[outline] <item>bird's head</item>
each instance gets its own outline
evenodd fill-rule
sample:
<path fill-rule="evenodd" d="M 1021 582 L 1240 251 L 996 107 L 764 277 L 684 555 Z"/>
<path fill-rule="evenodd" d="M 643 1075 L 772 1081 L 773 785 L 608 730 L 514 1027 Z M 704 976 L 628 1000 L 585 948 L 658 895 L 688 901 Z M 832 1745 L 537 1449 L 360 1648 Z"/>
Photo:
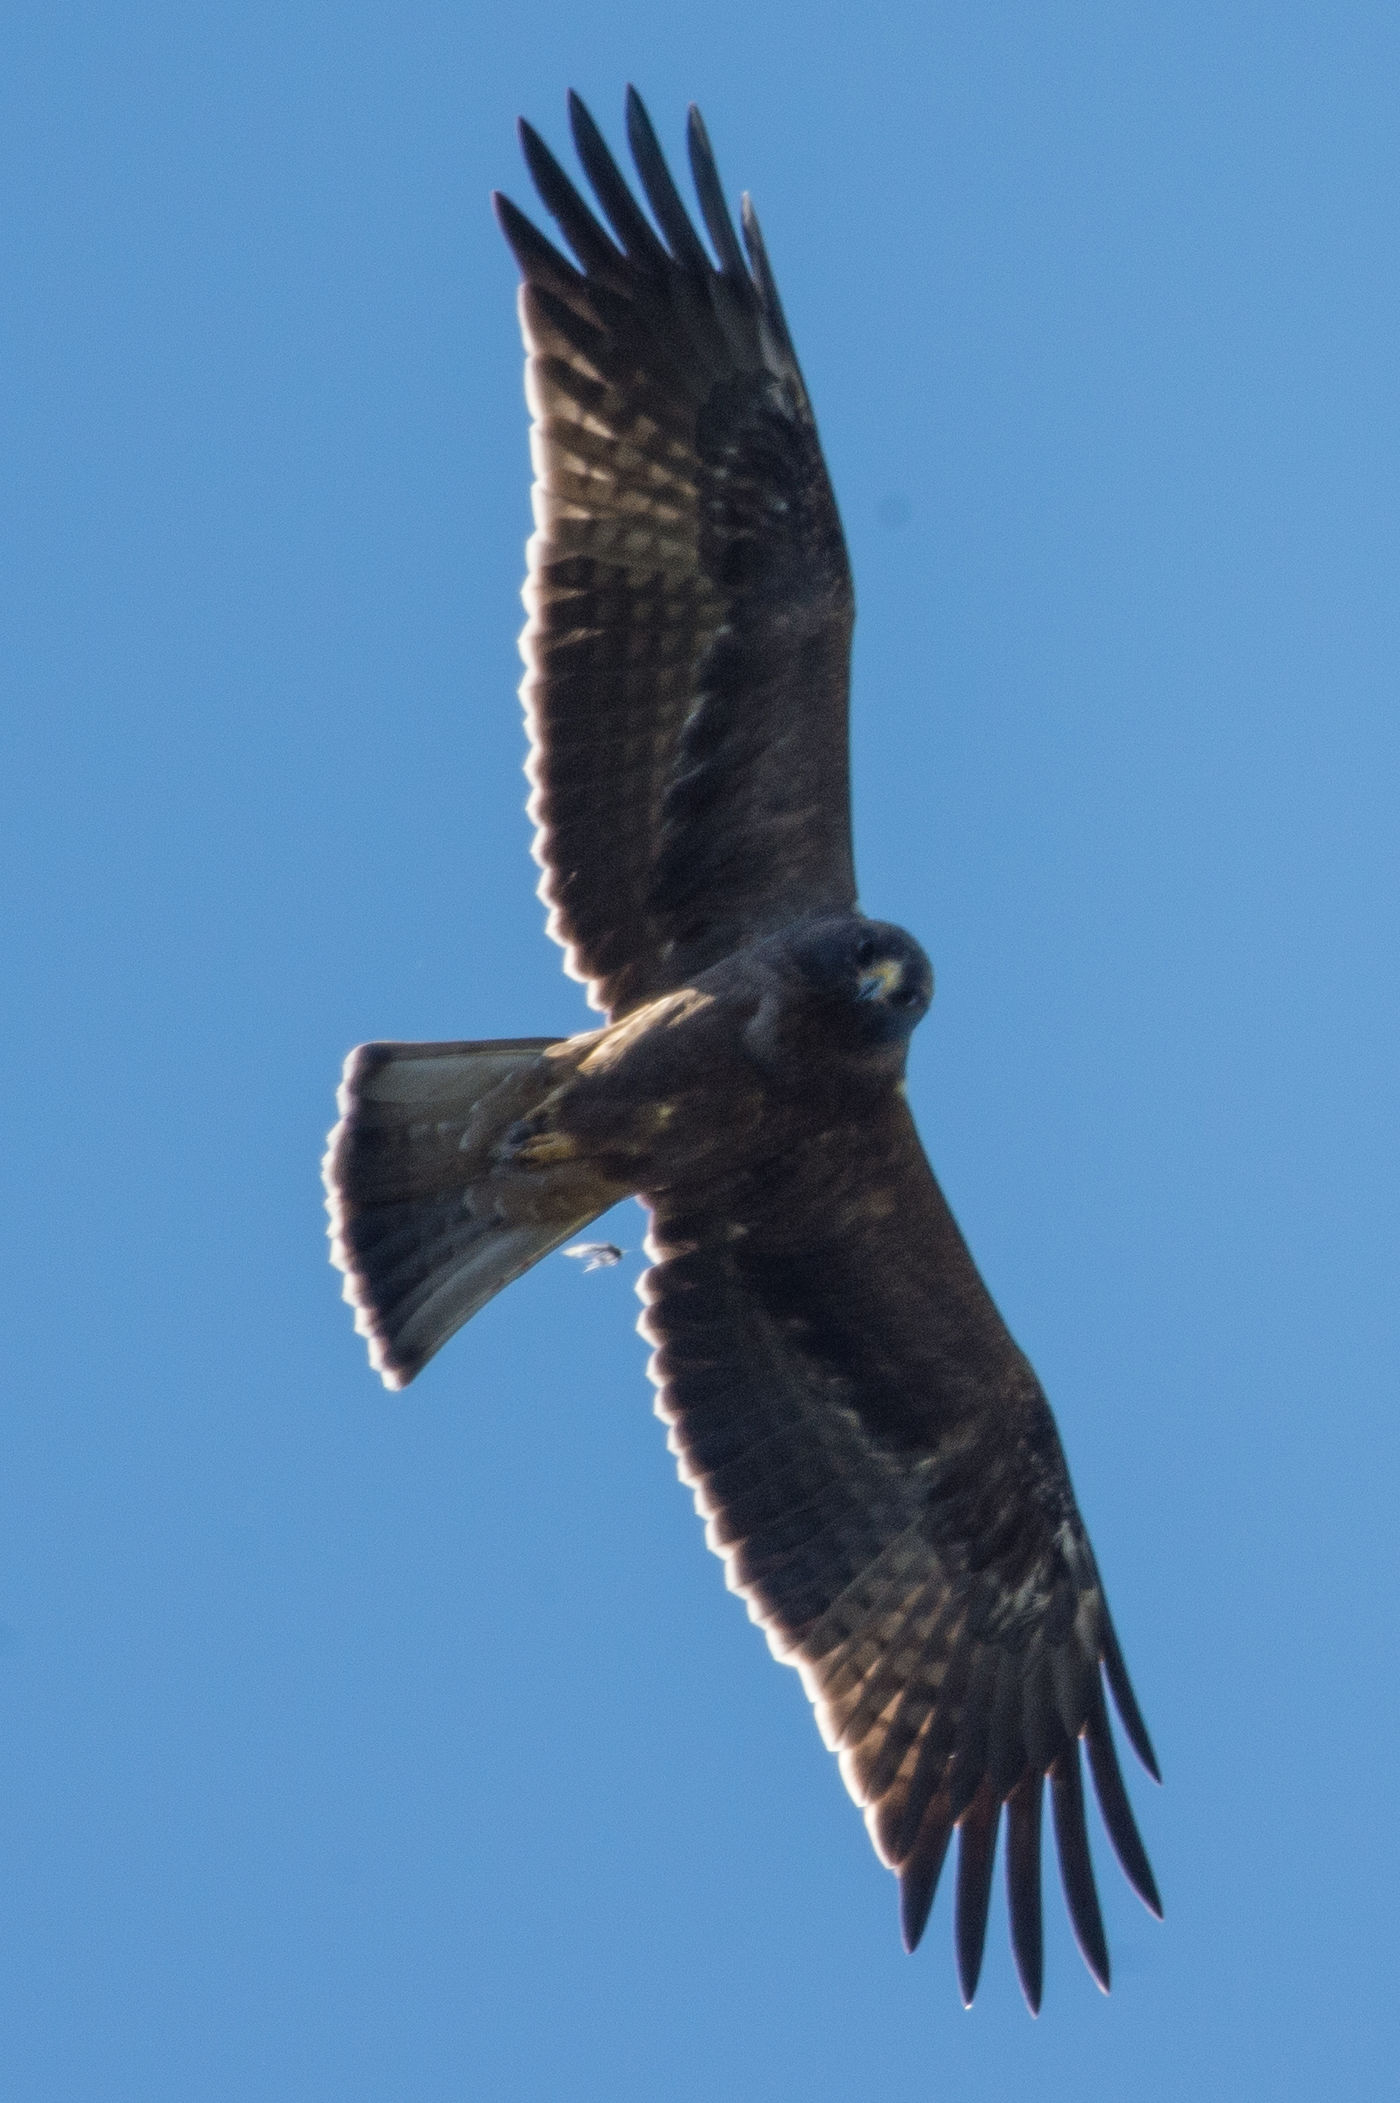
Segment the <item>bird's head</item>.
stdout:
<path fill-rule="evenodd" d="M 931 1006 L 934 972 L 924 951 L 909 933 L 893 925 L 854 915 L 823 921 L 786 938 L 786 962 L 810 1000 L 813 995 L 847 1041 L 862 1047 L 903 1045 Z"/>

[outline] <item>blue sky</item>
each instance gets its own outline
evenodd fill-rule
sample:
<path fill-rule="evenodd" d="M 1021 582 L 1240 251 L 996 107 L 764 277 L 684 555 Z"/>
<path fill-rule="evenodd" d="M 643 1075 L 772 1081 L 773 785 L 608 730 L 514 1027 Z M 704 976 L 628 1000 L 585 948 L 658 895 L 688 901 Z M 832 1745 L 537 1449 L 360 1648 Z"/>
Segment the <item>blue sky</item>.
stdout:
<path fill-rule="evenodd" d="M 366 2103 L 689 2098 L 1308 2098 L 1384 2094 L 1396 2057 L 1396 822 L 1400 425 L 1400 18 L 1383 5 L 744 5 L 463 7 L 19 5 L 4 31 L 4 887 L 7 1406 L 0 1431 L 0 2091 L 26 2103 Z M 856 824 L 864 903 L 921 936 L 940 987 L 913 1054 L 913 1096 L 929 1149 L 991 1286 L 1051 1394 L 1167 1783 L 1131 1782 L 1168 1911 L 1153 1924 L 1099 1850 L 1117 1985 L 1097 1995 L 1050 1894 L 1046 2012 L 1032 2024 L 1016 1994 L 999 1895 L 976 2009 L 957 2003 L 945 1896 L 915 1960 L 900 1953 L 893 1897 L 805 1708 L 722 1583 L 653 1418 L 634 1321 L 640 1214 L 619 1212 L 620 1270 L 549 1262 L 490 1307 L 401 1398 L 372 1381 L 326 1261 L 317 1162 L 342 1054 L 357 1039 L 566 1032 L 588 1019 L 542 931 L 524 817 L 515 643 L 528 479 L 512 267 L 486 211 L 493 185 L 526 200 L 515 114 L 564 142 L 563 90 L 579 87 L 613 136 L 633 77 L 675 154 L 686 101 L 702 103 L 729 189 L 754 192 L 817 409 L 857 571 Z"/>

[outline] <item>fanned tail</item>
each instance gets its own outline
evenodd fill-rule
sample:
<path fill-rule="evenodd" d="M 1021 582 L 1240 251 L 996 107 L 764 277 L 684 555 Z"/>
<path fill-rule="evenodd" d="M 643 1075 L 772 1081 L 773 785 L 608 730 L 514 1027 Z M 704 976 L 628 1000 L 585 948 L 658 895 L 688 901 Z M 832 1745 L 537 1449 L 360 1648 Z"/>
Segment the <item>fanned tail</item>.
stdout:
<path fill-rule="evenodd" d="M 430 1044 L 369 1043 L 347 1057 L 337 1101 L 341 1112 L 323 1162 L 334 1264 L 345 1273 L 344 1297 L 356 1310 L 356 1328 L 367 1340 L 372 1364 L 390 1389 L 403 1388 L 454 1333 L 496 1293 L 598 1216 L 618 1195 L 578 1160 L 530 1170 L 513 1164 L 502 1145 L 512 1126 L 536 1110 L 570 1071 L 559 1055 L 568 1040 L 524 1039 Z"/>

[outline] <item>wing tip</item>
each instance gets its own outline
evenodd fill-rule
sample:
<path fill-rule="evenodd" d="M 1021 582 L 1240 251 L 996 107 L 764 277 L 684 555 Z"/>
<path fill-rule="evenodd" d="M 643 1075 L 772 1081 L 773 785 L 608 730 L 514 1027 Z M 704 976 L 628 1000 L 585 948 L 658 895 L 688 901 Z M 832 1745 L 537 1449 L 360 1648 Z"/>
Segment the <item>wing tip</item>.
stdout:
<path fill-rule="evenodd" d="M 1102 1820 L 1125 1877 L 1145 1906 L 1159 1919 L 1163 1917 L 1163 1908 L 1150 1862 L 1138 1829 L 1117 1757 L 1107 1711 L 1100 1695 L 1087 1719 L 1082 1734 Z"/>
<path fill-rule="evenodd" d="M 989 1906 L 1003 1801 L 991 1782 L 984 1781 L 958 1823 L 959 1844 L 955 1904 L 955 1956 L 959 1990 L 965 2009 L 973 2005 L 984 1960 Z"/>
<path fill-rule="evenodd" d="M 1006 1893 L 1013 1958 L 1023 1997 L 1032 2016 L 1040 2015 L 1044 1978 L 1044 1952 L 1041 1880 L 1041 1839 L 1044 1775 L 1038 1766 L 1032 1766 L 1007 1797 L 1007 1832 L 1005 1862 Z"/>
<path fill-rule="evenodd" d="M 1105 1995 L 1111 1990 L 1111 1964 L 1098 1896 L 1088 1838 L 1078 1743 L 1077 1738 L 1054 1759 L 1049 1771 L 1054 1829 L 1064 1891 L 1074 1936 L 1089 1972 Z"/>
<path fill-rule="evenodd" d="M 901 1938 L 906 1952 L 912 1954 L 921 1942 L 933 1907 L 953 1828 L 950 1820 L 940 1814 L 937 1804 L 930 1806 L 915 1846 L 898 1870 Z"/>
<path fill-rule="evenodd" d="M 1130 1679 L 1117 1635 L 1105 1603 L 1101 1650 L 1101 1663 L 1120 1721 L 1137 1757 L 1152 1779 L 1160 1785 L 1162 1780 L 1160 1765 Z"/>

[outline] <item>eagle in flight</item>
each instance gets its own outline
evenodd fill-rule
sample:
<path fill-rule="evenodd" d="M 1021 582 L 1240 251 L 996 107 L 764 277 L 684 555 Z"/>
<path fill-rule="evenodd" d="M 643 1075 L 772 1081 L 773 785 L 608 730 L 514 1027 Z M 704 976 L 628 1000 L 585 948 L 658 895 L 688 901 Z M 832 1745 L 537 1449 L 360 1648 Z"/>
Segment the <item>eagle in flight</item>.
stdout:
<path fill-rule="evenodd" d="M 496 211 L 519 264 L 535 484 L 522 649 L 535 846 L 550 931 L 605 1024 L 562 1040 L 363 1044 L 348 1057 L 325 1168 L 334 1259 L 381 1378 L 400 1389 L 491 1296 L 627 1194 L 650 1212 L 642 1324 L 670 1444 L 728 1574 L 779 1659 L 797 1668 L 880 1857 L 898 1876 L 904 1943 L 918 1944 L 956 1831 L 955 1951 L 962 1998 L 971 2003 L 979 1975 L 1001 1815 L 1013 1959 L 1033 2012 L 1042 1993 L 1041 1818 L 1046 1780 L 1069 1918 L 1091 1973 L 1106 1990 L 1110 1967 L 1087 1840 L 1081 1744 L 1110 1840 L 1131 1885 L 1155 1913 L 1161 1906 L 1116 1758 L 1104 1685 L 1138 1757 L 1157 1774 L 1048 1403 L 985 1288 L 925 1157 L 904 1093 L 907 1045 L 933 994 L 929 961 L 913 937 L 858 910 L 850 831 L 847 711 L 854 596 L 840 521 L 757 219 L 745 197 L 738 239 L 699 112 L 689 111 L 688 148 L 708 249 L 681 199 L 640 98 L 628 92 L 626 130 L 649 217 L 580 100 L 570 98 L 573 139 L 601 220 L 532 128 L 520 127 L 526 163 L 573 256 L 568 258 L 503 196 Z"/>

